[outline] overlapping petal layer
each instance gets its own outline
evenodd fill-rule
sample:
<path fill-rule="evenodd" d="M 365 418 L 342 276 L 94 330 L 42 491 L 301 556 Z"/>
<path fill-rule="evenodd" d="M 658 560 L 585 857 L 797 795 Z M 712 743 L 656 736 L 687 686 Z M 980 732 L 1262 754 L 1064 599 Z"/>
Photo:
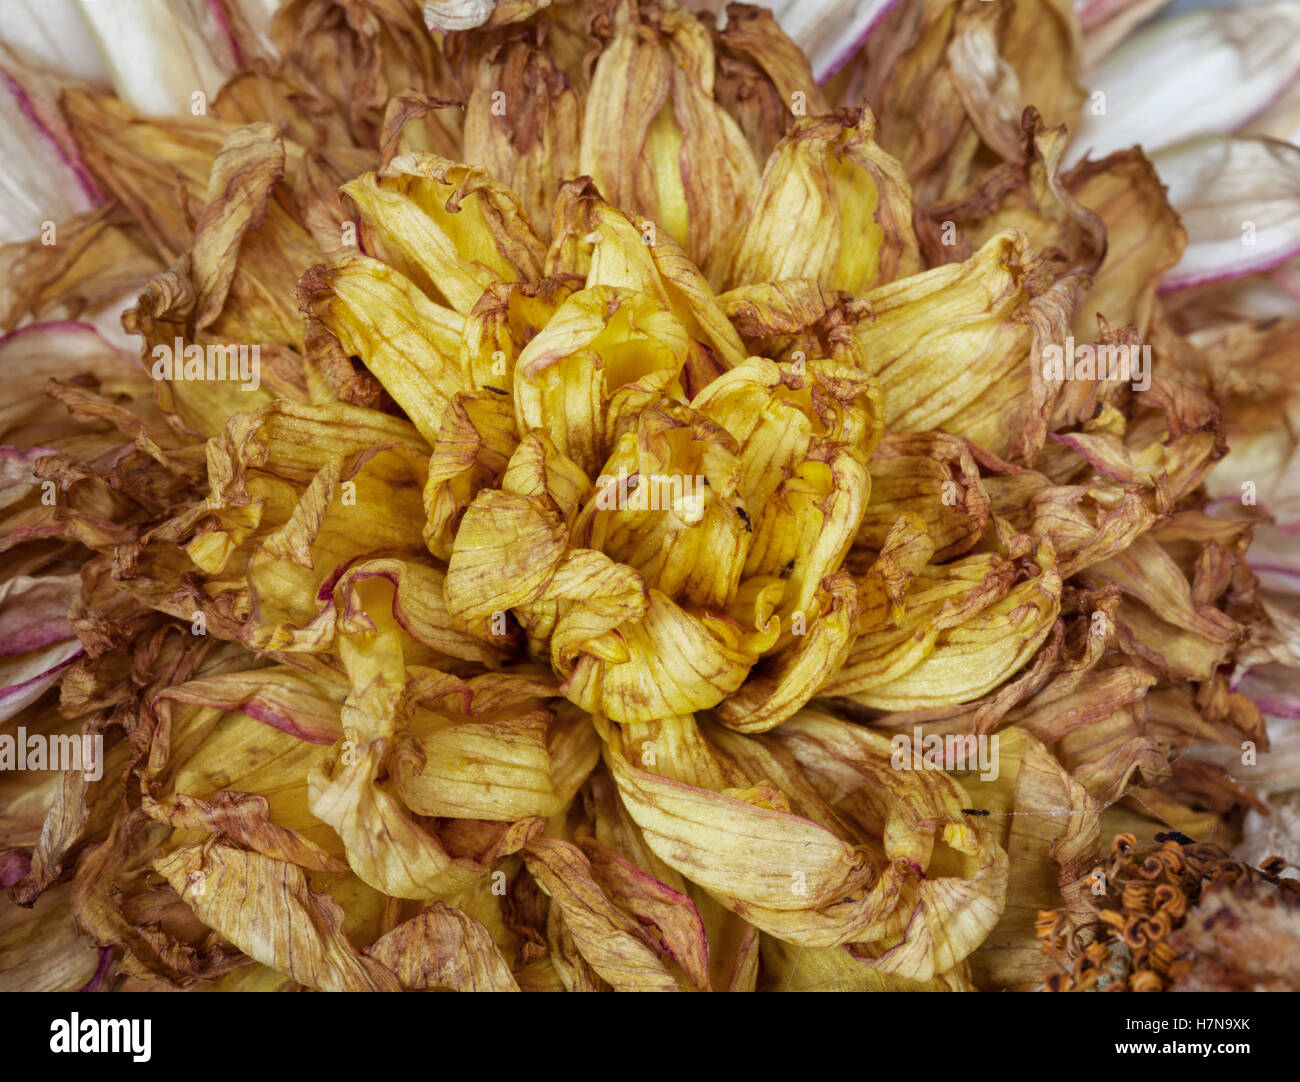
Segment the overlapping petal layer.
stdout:
<path fill-rule="evenodd" d="M 1204 748 L 1265 747 L 1277 670 L 1300 662 L 1286 589 L 1260 590 L 1244 559 L 1262 517 L 1249 500 L 1208 504 L 1293 453 L 1271 436 L 1225 451 L 1274 402 L 1295 323 L 1213 322 L 1192 296 L 1159 294 L 1226 263 L 1193 215 L 1184 230 L 1140 149 L 1063 167 L 1083 103 L 1080 27 L 1069 4 L 870 4 L 864 66 L 822 40 L 809 62 L 769 15 L 738 4 L 723 27 L 664 0 L 501 4 L 475 21 L 403 0 L 375 0 L 358 19 L 333 0 L 292 3 L 269 25 L 241 6 L 229 26 L 248 52 L 209 58 L 226 80 L 207 114 L 175 119 L 123 82 L 120 101 L 92 85 L 63 96 L 67 136 L 111 204 L 65 207 L 71 251 L 19 243 L 0 254 L 23 278 L 0 297 L 1 349 L 21 370 L 0 417 L 0 543 L 14 558 L 0 583 L 0 736 L 101 739 L 104 770 L 7 772 L 0 869 L 15 904 L 37 907 L 0 928 L 4 983 L 73 986 L 110 972 L 129 987 L 532 990 L 966 989 L 1039 986 L 1049 973 L 1034 932 L 1040 908 L 1081 944 L 1098 922 L 1087 881 L 1121 814 L 1226 837 L 1233 807 L 1259 804 Z M 85 325 L 31 322 L 96 312 L 136 285 L 123 325 L 144 344 L 138 366 Z M 1283 184 L 1269 205 L 1268 259 L 1242 264 L 1283 288 L 1291 202 Z"/>

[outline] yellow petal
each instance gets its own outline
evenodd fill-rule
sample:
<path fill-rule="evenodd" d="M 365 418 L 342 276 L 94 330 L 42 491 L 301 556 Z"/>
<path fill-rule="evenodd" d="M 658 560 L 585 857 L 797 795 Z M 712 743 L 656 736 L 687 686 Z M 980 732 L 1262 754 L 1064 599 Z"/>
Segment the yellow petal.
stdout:
<path fill-rule="evenodd" d="M 456 991 L 519 991 L 518 986 L 499 950 L 484 927 L 465 913 L 442 902 L 435 902 L 418 916 L 397 926 L 366 949 L 366 953 L 393 972 L 405 989 L 446 989 Z"/>
<path fill-rule="evenodd" d="M 437 437 L 445 408 L 457 393 L 471 389 L 459 364 L 459 346 L 463 320 L 456 314 L 432 302 L 404 275 L 367 256 L 352 254 L 312 269 L 300 285 L 300 295 L 316 319 L 337 338 L 345 353 L 360 357 L 369 371 L 375 375 L 431 445 Z"/>
<path fill-rule="evenodd" d="M 597 61 L 588 95 L 579 165 L 612 204 L 650 219 L 688 253 L 712 283 L 720 279 L 732 248 L 735 207 L 750 206 L 757 183 L 757 166 L 741 129 L 713 98 L 715 62 L 706 28 L 688 11 L 674 6 L 652 11 L 653 21 L 640 14 L 636 5 L 620 4 L 613 14 L 613 36 Z"/>
<path fill-rule="evenodd" d="M 229 843 L 220 842 L 210 845 L 181 847 L 155 861 L 155 867 L 207 925 L 214 928 L 251 957 L 292 977 L 303 985 L 325 991 L 398 990 L 398 982 L 390 971 L 360 954 L 342 933 L 342 910 L 329 897 L 312 892 L 301 869 L 289 863 L 239 849 Z"/>
<path fill-rule="evenodd" d="M 573 460 L 590 475 L 596 474 L 613 446 L 623 414 L 631 414 L 663 396 L 683 397 L 679 378 L 689 348 L 685 330 L 668 309 L 648 295 L 605 286 L 577 291 L 562 304 L 544 330 L 529 342 L 516 361 L 513 393 L 521 431 L 541 427 L 551 434 L 559 451 Z"/>
<path fill-rule="evenodd" d="M 916 273 L 921 267 L 917 241 L 913 230 L 911 188 L 900 164 L 874 142 L 875 118 L 865 107 L 858 117 L 837 116 L 800 120 L 774 151 L 764 173 L 754 211 L 737 242 L 726 276 L 729 288 L 755 281 L 775 282 L 787 279 L 812 279 L 824 287 L 859 294 L 878 286 Z"/>
<path fill-rule="evenodd" d="M 487 287 L 499 282 L 540 279 L 544 250 L 529 226 L 517 197 L 508 189 L 493 181 L 483 169 L 422 152 L 397 158 L 379 173 L 367 173 L 342 188 L 357 206 L 367 230 L 367 248 L 439 303 L 444 303 L 461 314 L 468 314 Z"/>

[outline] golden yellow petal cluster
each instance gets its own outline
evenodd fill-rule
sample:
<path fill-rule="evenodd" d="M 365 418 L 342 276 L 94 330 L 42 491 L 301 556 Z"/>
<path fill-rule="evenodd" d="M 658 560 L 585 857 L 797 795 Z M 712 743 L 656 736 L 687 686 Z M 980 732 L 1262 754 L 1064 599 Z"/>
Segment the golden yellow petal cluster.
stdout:
<path fill-rule="evenodd" d="M 32 921 L 76 920 L 64 983 L 84 983 L 99 945 L 125 988 L 908 990 L 1034 987 L 1050 973 L 1034 932 L 1039 910 L 1057 910 L 1058 939 L 1101 919 L 1088 885 L 1104 841 L 1142 812 L 1211 834 L 1230 805 L 1199 802 L 1176 762 L 1193 741 L 1266 742 L 1260 712 L 1226 678 L 1237 649 L 1263 620 L 1243 558 L 1253 521 L 1207 511 L 1203 483 L 1225 448 L 1218 409 L 1154 292 L 1183 242 L 1158 180 L 1138 150 L 1062 171 L 1063 129 L 1077 110 L 1078 30 L 1069 4 L 1032 27 L 1027 4 L 926 3 L 873 38 L 870 86 L 817 86 L 803 57 L 764 11 L 737 4 L 724 29 L 667 0 L 504 2 L 482 28 L 427 34 L 413 0 L 372 0 L 355 21 L 339 0 L 293 0 L 276 20 L 282 59 L 240 72 L 201 119 L 145 120 L 111 97 L 73 90 L 63 100 L 71 131 L 112 205 L 67 226 L 78 256 L 23 249 L 24 293 L 4 300 L 11 319 L 74 317 L 136 275 L 139 295 L 122 324 L 144 341 L 137 369 L 102 342 L 97 382 L 51 370 L 70 419 L 24 435 L 9 416 L 3 442 L 45 449 L 5 472 L 4 541 L 34 577 L 81 553 L 70 619 L 84 648 L 60 686 L 5 724 L 103 736 L 103 778 L 22 776 L 0 842 L 15 912 L 0 928 L 19 985 Z M 1048 361 L 1069 342 L 1098 357 L 1155 345 L 1147 385 L 1099 364 L 1054 382 Z M 211 360 L 252 350 L 257 378 L 211 378 Z M 988 50 L 1020 79 L 975 86 Z"/>

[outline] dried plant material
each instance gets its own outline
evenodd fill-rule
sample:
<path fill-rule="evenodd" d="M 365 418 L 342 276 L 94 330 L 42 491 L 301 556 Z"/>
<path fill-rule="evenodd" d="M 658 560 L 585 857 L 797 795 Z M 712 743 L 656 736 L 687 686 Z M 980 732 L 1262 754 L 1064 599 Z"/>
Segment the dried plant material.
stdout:
<path fill-rule="evenodd" d="M 449 3 L 293 1 L 281 11 L 234 1 L 217 37 L 178 5 L 165 39 L 209 42 L 202 111 L 164 110 L 128 73 L 103 71 L 58 95 L 17 64 L 50 145 L 59 244 L 21 239 L 3 249 L 0 455 L 0 983 L 17 987 L 221 990 L 933 990 L 1293 986 L 1294 892 L 1278 859 L 1255 871 L 1195 837 L 1230 844 L 1290 788 L 1297 667 L 1291 361 L 1300 315 L 1261 316 L 1292 285 L 1287 185 L 1269 187 L 1264 260 L 1221 259 L 1214 224 L 1167 199 L 1160 168 L 1195 196 L 1198 161 L 1127 149 L 1065 169 L 1084 102 L 1077 78 L 1087 42 L 1067 2 L 863 4 L 839 43 L 823 7 L 699 15 L 669 0 Z M 1141 849 L 1116 831 L 1161 831 L 1163 845 Z M 1267 282 L 1212 286 L 1204 268 Z M 95 329 L 120 321 L 134 357 Z"/>
<path fill-rule="evenodd" d="M 1175 831 L 1161 837 L 1159 846 L 1138 846 L 1132 834 L 1120 834 L 1113 840 L 1108 864 L 1093 873 L 1100 886 L 1097 919 L 1084 936 L 1063 925 L 1060 912 L 1040 913 L 1038 933 L 1045 951 L 1067 963 L 1047 980 L 1046 988 L 1056 991 L 1129 989 L 1134 991 L 1295 990 L 1300 984 L 1297 966 L 1295 924 L 1300 902 L 1297 880 L 1279 878 L 1287 865 L 1276 858 L 1257 869 L 1235 860 L 1213 845 L 1197 844 Z"/>

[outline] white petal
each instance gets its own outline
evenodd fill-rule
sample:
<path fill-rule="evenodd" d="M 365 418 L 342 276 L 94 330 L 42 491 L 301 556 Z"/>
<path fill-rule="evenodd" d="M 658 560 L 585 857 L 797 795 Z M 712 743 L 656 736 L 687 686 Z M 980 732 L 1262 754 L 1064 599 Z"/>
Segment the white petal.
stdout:
<path fill-rule="evenodd" d="M 0 72 L 0 154 L 6 166 L 0 172 L 0 243 L 24 241 L 42 232 L 47 223 L 58 223 L 92 207 L 94 203 L 76 169 L 66 156 L 51 131 L 43 125 L 33 100 L 8 73 Z M 51 243 L 58 243 L 56 230 Z"/>
<path fill-rule="evenodd" d="M 62 672 L 83 650 L 66 616 L 79 590 L 81 577 L 77 574 L 34 576 L 20 575 L 0 582 L 0 721 L 7 719 L 37 699 L 59 679 Z"/>
<path fill-rule="evenodd" d="M 1296 81 L 1289 90 L 1241 129 L 1242 134 L 1269 136 L 1283 141 L 1300 144 L 1300 81 Z"/>
<path fill-rule="evenodd" d="M 427 0 L 423 7 L 424 22 L 431 31 L 458 31 L 472 29 L 485 23 L 491 15 L 496 5 L 496 0 Z"/>
<path fill-rule="evenodd" d="M 1103 59 L 1087 80 L 1092 96 L 1071 147 L 1072 159 L 1090 151 L 1094 158 L 1138 144 L 1150 151 L 1201 135 L 1235 131 L 1276 101 L 1300 75 L 1300 2 L 1292 1 L 1200 11 L 1155 22 L 1134 35 Z"/>
<path fill-rule="evenodd" d="M 190 114 L 195 92 L 202 92 L 209 101 L 236 67 L 235 51 L 223 14 L 203 0 L 77 0 L 107 65 L 116 92 L 132 109 L 146 116 Z"/>
<path fill-rule="evenodd" d="M 824 82 L 849 60 L 859 48 L 872 30 L 896 4 L 899 0 L 861 0 L 847 5 L 838 0 L 774 0 L 769 5 L 782 29 L 796 42 L 808 57 L 815 77 L 820 82 Z"/>
<path fill-rule="evenodd" d="M 1084 39 L 1083 70 L 1088 73 L 1110 52 L 1142 23 L 1168 4 L 1170 0 L 1075 0 L 1075 9 L 1080 19 Z"/>
<path fill-rule="evenodd" d="M 1162 292 L 1275 268 L 1300 254 L 1300 148 L 1273 140 L 1253 137 L 1213 137 L 1190 141 L 1152 155 L 1152 161 L 1167 187 L 1169 201 L 1179 213 L 1188 235 L 1188 245 L 1179 263 L 1163 278 Z"/>
<path fill-rule="evenodd" d="M 1271 857 L 1280 856 L 1291 865 L 1281 873 L 1281 879 L 1300 879 L 1300 790 L 1300 724 L 1293 720 L 1288 724 L 1269 720 L 1270 749 L 1264 759 L 1269 760 L 1273 776 L 1263 782 L 1251 777 L 1251 784 L 1269 794 L 1270 815 L 1264 816 L 1253 808 L 1248 811 L 1242 826 L 1242 839 L 1232 850 L 1232 855 L 1255 867 Z M 1240 751 L 1235 757 L 1239 760 L 1225 767 L 1229 771 L 1240 770 Z"/>
<path fill-rule="evenodd" d="M 1289 261 L 1276 268 L 1271 275 L 1272 280 L 1289 295 L 1293 302 L 1300 302 L 1300 257 Z"/>
<path fill-rule="evenodd" d="M 1142 0 L 1074 0 L 1074 9 L 1079 18 L 1082 29 L 1086 32 L 1111 20 L 1121 13 L 1131 9 L 1142 2 Z M 1166 4 L 1168 0 L 1161 0 Z"/>
<path fill-rule="evenodd" d="M 33 652 L 22 657 L 0 659 L 0 721 L 6 720 L 39 698 L 59 680 L 63 671 L 85 651 L 75 638 Z"/>
<path fill-rule="evenodd" d="M 94 39 L 82 18 L 77 0 L 9 0 L 5 5 L 5 18 L 0 25 L 0 41 L 15 51 L 19 57 L 75 82 L 79 82 L 105 89 L 109 86 L 108 72 Z"/>
<path fill-rule="evenodd" d="M 1211 763 L 1227 771 L 1234 779 L 1248 785 L 1258 793 L 1273 794 L 1274 814 L 1263 820 L 1253 809 L 1249 814 L 1242 845 L 1236 852 L 1240 855 L 1259 853 L 1259 859 L 1279 854 L 1279 849 L 1265 844 L 1266 835 L 1262 837 L 1252 826 L 1252 822 L 1264 825 L 1280 815 L 1286 816 L 1281 823 L 1272 824 L 1281 828 L 1279 836 L 1286 837 L 1300 816 L 1300 795 L 1287 792 L 1300 786 L 1300 725 L 1285 702 L 1265 697 L 1265 693 L 1277 694 L 1273 688 L 1261 690 L 1257 684 L 1244 682 L 1240 690 L 1250 698 L 1262 697 L 1261 709 L 1267 719 L 1269 746 L 1267 753 L 1258 755 L 1257 762 L 1249 765 L 1243 763 L 1243 748 L 1201 743 L 1188 750 L 1188 759 Z M 1295 680 L 1295 670 L 1282 670 L 1280 666 L 1270 666 L 1268 675 L 1283 683 Z M 1280 852 L 1283 856 L 1300 848 L 1300 838 L 1292 835 Z M 1289 812 L 1284 810 L 1283 800 L 1293 801 Z M 1297 695 L 1297 688 L 1288 689 L 1292 696 Z"/>

